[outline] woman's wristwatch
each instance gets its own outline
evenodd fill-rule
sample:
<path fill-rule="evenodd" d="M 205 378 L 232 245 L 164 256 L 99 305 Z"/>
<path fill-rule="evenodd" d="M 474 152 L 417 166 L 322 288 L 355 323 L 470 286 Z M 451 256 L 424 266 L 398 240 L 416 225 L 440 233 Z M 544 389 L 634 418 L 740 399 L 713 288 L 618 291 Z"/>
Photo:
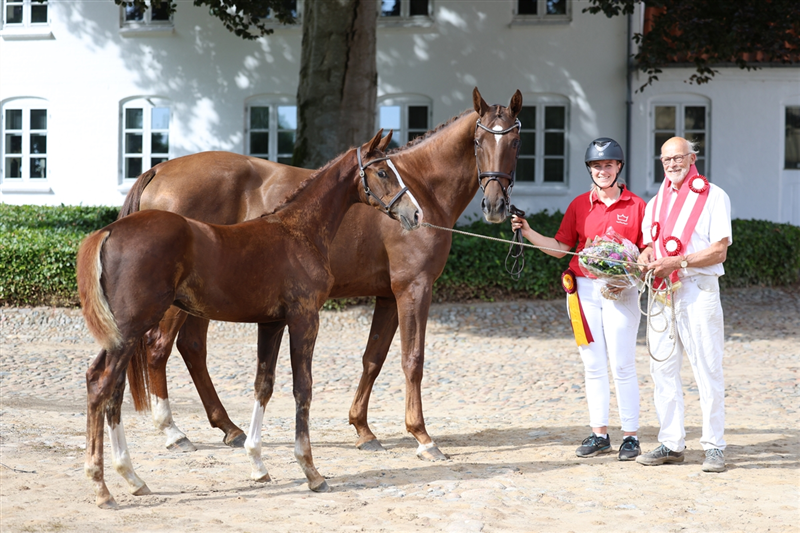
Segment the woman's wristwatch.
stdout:
<path fill-rule="evenodd" d="M 680 268 L 684 269 L 688 267 L 688 258 L 687 256 L 683 256 L 683 258 L 680 263 Z"/>

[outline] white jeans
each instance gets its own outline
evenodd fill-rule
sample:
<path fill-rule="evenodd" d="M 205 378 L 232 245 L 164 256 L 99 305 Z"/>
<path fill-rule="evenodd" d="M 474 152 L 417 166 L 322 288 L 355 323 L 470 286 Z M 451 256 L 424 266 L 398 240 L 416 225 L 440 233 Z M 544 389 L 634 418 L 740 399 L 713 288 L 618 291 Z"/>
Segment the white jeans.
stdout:
<path fill-rule="evenodd" d="M 680 281 L 682 286 L 676 291 L 674 300 L 677 327 L 674 340 L 669 338 L 671 315 L 670 309 L 666 308 L 663 316 L 656 317 L 651 321 L 650 344 L 654 356 L 659 359 L 667 357 L 674 344 L 674 350 L 667 360 L 661 363 L 651 360 L 650 368 L 654 383 L 654 401 L 660 425 L 658 440 L 672 451 L 680 452 L 685 448 L 684 401 L 680 374 L 684 352 L 689 359 L 699 391 L 702 416 L 702 434 L 700 442 L 704 450 L 715 448 L 723 449 L 727 446 L 724 437 L 724 383 L 722 366 L 724 345 L 723 313 L 720 301 L 718 278 L 712 275 L 696 275 Z M 652 328 L 667 330 L 660 333 Z"/>
<path fill-rule="evenodd" d="M 609 425 L 610 390 L 608 368 L 610 363 L 615 385 L 622 432 L 636 432 L 639 428 L 639 389 L 635 365 L 635 347 L 641 315 L 638 306 L 638 294 L 635 288 L 624 290 L 617 301 L 605 299 L 599 291 L 605 283 L 576 275 L 578 295 L 594 341 L 578 348 L 584 364 L 586 396 L 589 409 L 590 427 L 604 427 Z"/>

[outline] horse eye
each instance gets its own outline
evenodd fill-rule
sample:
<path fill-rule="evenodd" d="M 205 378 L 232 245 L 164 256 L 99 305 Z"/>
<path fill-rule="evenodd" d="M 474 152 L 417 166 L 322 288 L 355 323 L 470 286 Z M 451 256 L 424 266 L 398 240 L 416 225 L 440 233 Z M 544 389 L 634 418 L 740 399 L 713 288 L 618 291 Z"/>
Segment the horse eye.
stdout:
<path fill-rule="evenodd" d="M 380 178 L 384 179 L 388 176 L 387 175 L 386 171 L 382 170 L 379 170 L 378 173 L 377 173 Z"/>

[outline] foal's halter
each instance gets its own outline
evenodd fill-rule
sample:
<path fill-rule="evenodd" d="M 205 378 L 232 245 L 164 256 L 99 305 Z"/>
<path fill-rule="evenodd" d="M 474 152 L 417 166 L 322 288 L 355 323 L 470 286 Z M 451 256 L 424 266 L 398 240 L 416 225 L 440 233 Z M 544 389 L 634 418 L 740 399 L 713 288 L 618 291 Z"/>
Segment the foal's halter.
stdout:
<path fill-rule="evenodd" d="M 510 174 L 499 171 L 489 171 L 481 172 L 477 151 L 479 144 L 480 144 L 477 137 L 478 127 L 494 135 L 504 135 L 511 132 L 516 128 L 521 132 L 521 123 L 519 119 L 515 119 L 515 123 L 507 129 L 501 130 L 493 130 L 482 124 L 480 118 L 476 122 L 474 141 L 474 152 L 478 176 L 478 180 L 481 191 L 485 193 L 485 189 L 484 178 L 487 178 L 486 184 L 492 181 L 496 181 L 500 185 L 506 200 L 509 205 L 511 192 L 515 181 L 516 167 L 516 163 L 518 159 L 521 145 L 521 141 L 517 146 L 514 167 Z M 504 187 L 498 178 L 503 178 L 509 181 L 508 187 Z"/>
<path fill-rule="evenodd" d="M 371 197 L 375 199 L 386 214 L 392 218 L 395 218 L 391 209 L 409 189 L 404 184 L 398 173 L 394 168 L 389 157 L 385 157 L 379 158 L 363 163 L 361 153 L 361 147 L 357 147 L 357 156 L 359 168 L 359 174 L 361 178 L 365 194 L 368 198 Z M 365 169 L 369 166 L 380 161 L 389 161 L 390 166 L 394 171 L 402 188 L 387 205 L 385 204 L 380 197 L 371 191 L 367 183 Z"/>

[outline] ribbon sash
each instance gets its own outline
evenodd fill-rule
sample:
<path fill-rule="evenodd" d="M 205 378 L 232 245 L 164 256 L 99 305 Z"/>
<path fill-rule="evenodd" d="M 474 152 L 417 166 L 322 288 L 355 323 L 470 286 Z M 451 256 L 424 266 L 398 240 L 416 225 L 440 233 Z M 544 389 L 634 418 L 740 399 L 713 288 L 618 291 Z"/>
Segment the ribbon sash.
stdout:
<path fill-rule="evenodd" d="M 562 286 L 567 293 L 567 301 L 570 320 L 574 335 L 578 346 L 587 345 L 594 341 L 587 321 L 581 305 L 577 290 L 577 285 L 575 275 L 571 269 L 568 269 L 562 273 Z"/>
<path fill-rule="evenodd" d="M 657 234 L 652 236 L 656 260 L 662 257 L 679 255 L 688 248 L 690 240 L 708 197 L 710 187 L 704 177 L 698 174 L 696 167 L 693 163 L 678 191 L 678 196 L 670 209 L 670 196 L 672 192 L 672 182 L 665 176 L 654 203 L 652 213 L 652 227 L 657 227 Z M 694 180 L 700 180 L 705 187 L 693 190 L 691 184 Z M 670 280 L 674 283 L 678 282 L 678 269 L 670 275 Z M 667 247 L 670 240 L 676 249 L 670 251 Z M 661 286 L 661 279 L 656 279 L 655 286 Z"/>

